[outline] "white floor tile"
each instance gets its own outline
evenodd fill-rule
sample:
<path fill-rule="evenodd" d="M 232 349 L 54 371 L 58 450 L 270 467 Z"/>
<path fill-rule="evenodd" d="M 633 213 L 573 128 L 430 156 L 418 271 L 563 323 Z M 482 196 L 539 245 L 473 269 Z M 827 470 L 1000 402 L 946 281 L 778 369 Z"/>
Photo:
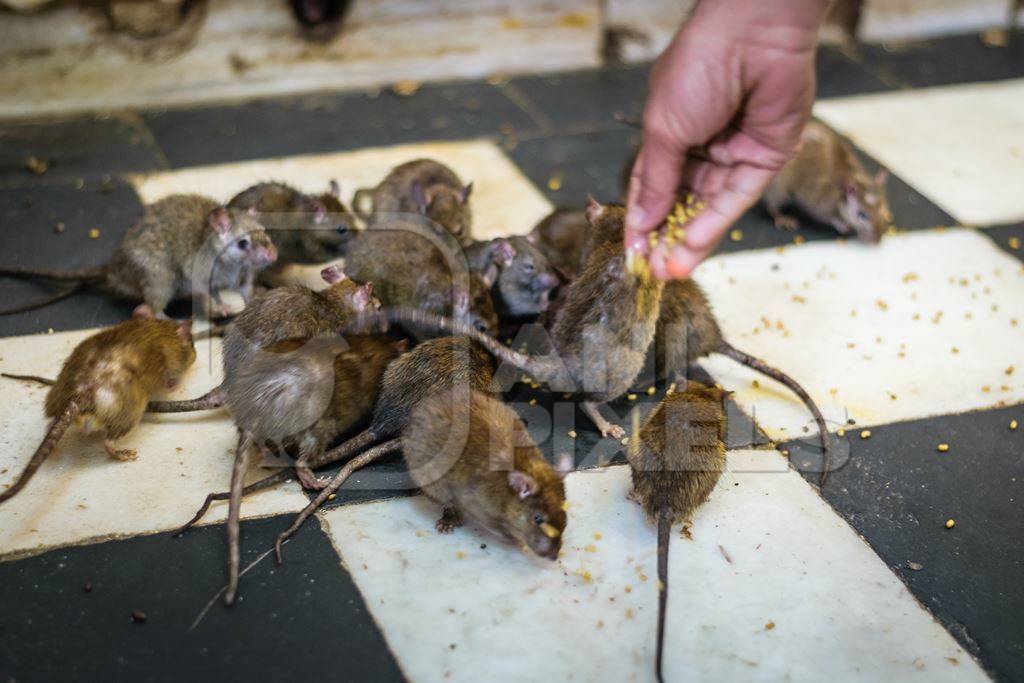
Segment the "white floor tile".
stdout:
<path fill-rule="evenodd" d="M 346 205 L 357 188 L 375 186 L 395 165 L 420 157 L 433 157 L 451 166 L 463 180 L 474 184 L 470 201 L 474 217 L 474 234 L 480 239 L 513 234 L 525 234 L 551 210 L 551 205 L 505 154 L 493 142 L 482 140 L 464 142 L 434 142 L 361 149 L 357 151 L 230 163 L 136 176 L 130 178 L 141 199 L 148 203 L 177 192 L 194 192 L 200 187 L 205 194 L 226 202 L 237 192 L 252 184 L 272 179 L 283 179 L 304 191 L 317 193 L 325 191 L 331 178 L 338 180 Z M 316 287 L 324 286 L 319 277 L 320 265 L 290 270 L 291 279 Z"/>
<path fill-rule="evenodd" d="M 815 105 L 814 114 L 850 138 L 855 143 L 962 223 L 980 226 L 1024 220 L 1024 136 L 1024 78 L 1002 82 L 945 87 L 820 101 Z"/>
<path fill-rule="evenodd" d="M 993 26 L 1003 26 L 1008 16 L 1011 0 L 916 0 L 909 2 L 902 0 L 865 0 L 862 7 L 857 39 L 864 41 L 879 41 L 921 38 L 976 31 Z"/>
<path fill-rule="evenodd" d="M 146 417 L 141 426 L 118 443 L 138 451 L 138 460 L 119 463 L 108 458 L 99 439 L 86 438 L 72 429 L 58 450 L 19 494 L 0 507 L 0 556 L 26 553 L 103 538 L 150 533 L 175 528 L 189 519 L 209 492 L 227 489 L 237 436 L 229 416 L 216 412 Z M 39 444 L 49 423 L 42 412 L 46 389 L 3 378 L 0 407 L 0 483 L 12 483 Z M 29 373 L 55 377 L 66 355 L 92 331 L 0 339 L 0 367 L 6 372 Z M 199 342 L 196 364 L 170 398 L 196 397 L 217 384 L 220 378 L 219 343 Z M 242 512 L 248 518 L 302 509 L 307 500 L 295 482 L 247 498 Z M 211 510 L 206 522 L 223 520 L 227 507 L 219 502 Z M 268 470 L 255 470 L 250 473 L 252 480 L 267 474 Z"/>
<path fill-rule="evenodd" d="M 327 44 L 304 41 L 285 3 L 269 3 L 264 0 L 219 0 L 212 2 L 204 23 L 190 41 L 187 33 L 157 45 L 111 35 L 101 12 L 64 8 L 33 16 L 7 15 L 0 24 L 0 58 L 8 65 L 0 77 L 0 117 L 189 104 L 317 91 L 385 86 L 401 80 L 425 81 L 483 77 L 495 73 L 544 72 L 598 66 L 601 30 L 598 0 L 493 0 L 486 2 L 435 0 L 381 0 L 354 3 L 341 33 Z"/>
<path fill-rule="evenodd" d="M 536 559 L 478 529 L 466 526 L 445 537 L 433 531 L 438 506 L 420 497 L 336 508 L 324 514 L 333 540 L 403 670 L 412 681 L 597 680 L 652 681 L 656 614 L 655 533 L 634 502 L 627 501 L 628 468 L 615 467 L 572 474 L 567 480 L 570 522 L 559 562 Z M 692 540 L 672 536 L 666 680 L 844 680 L 986 681 L 983 672 L 919 604 L 865 543 L 773 451 L 738 451 L 729 453 L 730 468 L 709 501 L 693 518 Z M 774 474 L 740 472 L 779 468 Z"/>
<path fill-rule="evenodd" d="M 880 424 L 1024 401 L 1024 268 L 979 232 L 953 229 L 900 234 L 875 247 L 852 243 L 823 243 L 718 256 L 699 267 L 696 278 L 709 294 L 727 340 L 740 349 L 760 357 L 797 379 L 819 404 L 832 431 L 850 416 L 860 425 Z M 801 437 L 805 426 L 814 427 L 805 409 L 788 390 L 717 354 L 703 363 L 717 381 L 735 392 L 739 403 L 773 439 Z"/>

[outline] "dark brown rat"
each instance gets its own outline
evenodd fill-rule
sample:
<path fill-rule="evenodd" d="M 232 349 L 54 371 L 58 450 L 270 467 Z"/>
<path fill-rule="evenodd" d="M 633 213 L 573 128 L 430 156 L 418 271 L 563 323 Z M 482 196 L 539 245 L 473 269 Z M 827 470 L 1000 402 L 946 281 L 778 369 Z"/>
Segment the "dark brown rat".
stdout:
<path fill-rule="evenodd" d="M 479 274 L 471 271 L 458 243 L 452 237 L 437 234 L 425 219 L 407 216 L 381 216 L 377 228 L 360 233 L 351 243 L 344 270 L 354 278 L 375 283 L 377 295 L 386 308 L 409 307 L 452 317 L 490 335 L 497 334 L 498 320 L 490 290 L 497 272 Z M 408 330 L 420 336 L 422 330 Z"/>
<path fill-rule="evenodd" d="M 374 188 L 365 188 L 357 191 L 352 202 L 354 209 L 366 219 L 370 228 L 380 225 L 375 214 L 412 213 L 424 215 L 452 235 L 462 246 L 472 243 L 469 199 L 472 189 L 472 183 L 464 185 L 452 169 L 437 161 L 430 159 L 418 159 L 398 165 Z"/>
<path fill-rule="evenodd" d="M 647 516 L 657 522 L 659 595 L 656 666 L 657 679 L 661 682 L 666 607 L 668 594 L 668 556 L 671 524 L 687 521 L 696 508 L 705 502 L 724 470 L 726 458 L 725 438 L 727 426 L 723 402 L 725 393 L 719 389 L 690 381 L 684 391 L 668 394 L 657 406 L 631 441 L 627 454 L 632 476 L 632 497 L 638 501 Z"/>
<path fill-rule="evenodd" d="M 281 545 L 317 507 L 343 483 L 354 470 L 400 447 L 411 477 L 427 497 L 442 504 L 442 515 L 435 526 L 444 534 L 463 524 L 463 515 L 505 538 L 525 545 L 538 555 L 553 560 L 557 558 L 566 521 L 563 478 L 571 466 L 571 457 L 562 457 L 557 471 L 545 460 L 517 414 L 501 402 L 463 384 L 427 396 L 417 403 L 409 415 L 401 437 L 370 450 L 348 464 L 279 538 L 276 545 L 279 562 Z"/>
<path fill-rule="evenodd" d="M 53 420 L 44 439 L 16 481 L 0 495 L 0 503 L 12 497 L 26 485 L 41 465 L 55 450 L 64 433 L 74 424 L 80 425 L 87 433 L 102 432 L 107 453 L 118 461 L 136 458 L 135 450 L 117 448 L 114 442 L 137 426 L 152 395 L 174 385 L 192 364 L 196 356 L 191 335 L 191 320 L 180 323 L 156 319 L 148 307 L 140 306 L 132 319 L 106 329 L 84 340 L 71 353 L 46 397 L 45 414 Z"/>
<path fill-rule="evenodd" d="M 566 207 L 558 207 L 533 228 L 528 238 L 547 258 L 568 282 L 577 275 L 582 265 L 584 257 L 584 247 L 590 227 L 583 210 Z"/>
<path fill-rule="evenodd" d="M 336 182 L 332 181 L 328 192 L 318 195 L 308 195 L 282 182 L 268 182 L 256 184 L 237 194 L 228 203 L 228 208 L 242 210 L 254 209 L 279 251 L 278 267 L 289 263 L 319 264 L 345 255 L 346 247 L 357 230 L 354 217 L 340 200 L 340 188 Z"/>
<path fill-rule="evenodd" d="M 97 268 L 71 271 L 19 268 L 0 268 L 0 275 L 72 283 L 64 290 L 49 298 L 31 305 L 19 307 L 18 312 L 36 308 L 66 297 L 85 286 L 94 285 L 131 300 L 141 301 L 161 316 L 167 305 L 174 299 L 191 297 L 204 316 L 219 317 L 230 313 L 219 296 L 222 290 L 237 290 L 246 302 L 251 298 L 256 272 L 276 261 L 277 251 L 261 223 L 250 212 L 230 210 L 211 199 L 197 195 L 171 195 L 146 207 L 144 214 L 125 234 L 109 263 Z"/>
<path fill-rule="evenodd" d="M 782 211 L 785 206 L 792 205 L 819 222 L 830 225 L 843 235 L 854 233 L 862 242 L 877 243 L 892 224 L 885 189 L 888 172 L 884 169 L 872 176 L 864 169 L 852 148 L 843 138 L 822 123 L 810 120 L 803 131 L 799 151 L 776 175 L 764 193 L 763 200 L 765 207 L 779 228 L 791 230 L 799 226 L 798 220 Z"/>
<path fill-rule="evenodd" d="M 552 293 L 561 282 L 561 278 L 544 253 L 533 244 L 529 237 L 515 236 L 474 243 L 466 248 L 466 256 L 471 270 L 480 274 L 484 281 L 493 282 L 492 297 L 500 320 L 535 317 L 547 309 Z"/>

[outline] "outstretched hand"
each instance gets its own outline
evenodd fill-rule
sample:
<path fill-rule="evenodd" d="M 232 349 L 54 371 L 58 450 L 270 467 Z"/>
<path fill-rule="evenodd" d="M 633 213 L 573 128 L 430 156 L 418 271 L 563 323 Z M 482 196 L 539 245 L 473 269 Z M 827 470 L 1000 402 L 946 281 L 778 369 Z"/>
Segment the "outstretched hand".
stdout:
<path fill-rule="evenodd" d="M 642 145 L 632 171 L 627 200 L 626 247 L 649 256 L 652 272 L 662 279 L 685 278 L 715 247 L 727 229 L 757 201 L 774 175 L 794 153 L 814 100 L 814 58 L 818 29 L 828 4 L 825 0 L 702 0 L 652 69 L 649 96 L 644 110 Z M 684 242 L 667 247 L 662 241 L 650 249 L 648 233 L 662 226 L 680 191 L 693 192 L 705 203 L 705 211 L 687 224 Z"/>

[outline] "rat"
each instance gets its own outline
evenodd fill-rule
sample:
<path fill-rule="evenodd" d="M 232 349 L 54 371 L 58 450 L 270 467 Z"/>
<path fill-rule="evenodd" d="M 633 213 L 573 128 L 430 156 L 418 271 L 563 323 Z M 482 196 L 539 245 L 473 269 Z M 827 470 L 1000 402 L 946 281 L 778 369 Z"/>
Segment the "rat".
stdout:
<path fill-rule="evenodd" d="M 633 434 L 627 456 L 632 478 L 631 497 L 638 501 L 645 514 L 657 523 L 657 545 L 659 592 L 656 667 L 657 679 L 662 681 L 662 660 L 668 587 L 668 557 L 671 524 L 687 521 L 696 508 L 705 502 L 718 481 L 725 466 L 726 450 L 724 442 L 726 431 L 726 418 L 723 401 L 726 393 L 717 388 L 690 381 L 684 391 L 667 394 L 645 421 L 638 434 Z"/>
<path fill-rule="evenodd" d="M 471 270 L 481 275 L 485 282 L 492 281 L 492 298 L 500 320 L 535 317 L 547 309 L 552 293 L 561 282 L 561 278 L 546 256 L 531 241 L 530 237 L 514 236 L 475 243 L 466 248 L 466 256 Z"/>
<path fill-rule="evenodd" d="M 439 337 L 422 342 L 410 351 L 401 355 L 387 366 L 382 377 L 370 425 L 366 429 L 329 451 L 311 457 L 308 462 L 310 468 L 321 467 L 355 455 L 383 439 L 394 441 L 389 448 L 397 447 L 396 438 L 408 423 L 410 412 L 426 397 L 453 387 L 467 386 L 478 391 L 489 391 L 495 367 L 491 356 L 479 345 L 464 337 Z M 295 475 L 292 470 L 283 470 L 244 487 L 243 493 L 247 495 L 285 481 Z M 209 494 L 195 516 L 176 533 L 180 534 L 200 520 L 213 501 L 228 499 L 231 492 Z"/>
<path fill-rule="evenodd" d="M 554 268 L 560 272 L 565 282 L 571 281 L 578 273 L 585 257 L 584 247 L 589 226 L 584 210 L 567 207 L 558 207 L 536 225 L 527 237 L 547 258 Z"/>
<path fill-rule="evenodd" d="M 278 266 L 290 263 L 317 264 L 344 256 L 346 248 L 356 231 L 355 218 L 340 200 L 340 188 L 337 182 L 332 180 L 328 192 L 318 195 L 308 195 L 282 182 L 267 182 L 256 184 L 235 195 L 228 203 L 228 208 L 243 210 L 253 209 L 278 249 Z"/>
<path fill-rule="evenodd" d="M 412 479 L 427 497 L 442 504 L 442 515 L 435 525 L 439 533 L 446 533 L 463 524 L 463 515 L 506 539 L 519 542 L 541 557 L 557 560 L 566 520 L 563 478 L 572 466 L 571 456 L 561 456 L 558 471 L 546 461 L 517 414 L 500 401 L 462 384 L 430 395 L 420 401 L 409 415 L 401 437 L 371 449 L 349 462 L 320 494 L 278 539 L 275 546 L 279 564 L 281 545 L 355 470 L 384 455 L 400 448 Z"/>
<path fill-rule="evenodd" d="M 172 195 L 147 206 L 142 217 L 128 229 L 108 264 L 96 268 L 71 271 L 19 268 L 0 268 L 0 275 L 73 283 L 54 296 L 26 307 L 19 307 L 19 311 L 40 307 L 69 296 L 82 287 L 96 285 L 125 298 L 141 301 L 161 317 L 167 305 L 174 299 L 189 297 L 210 317 L 221 317 L 231 313 L 220 299 L 221 290 L 237 290 L 246 302 L 252 297 L 255 273 L 276 261 L 277 251 L 262 225 L 251 212 L 230 210 L 211 199 L 198 195 Z"/>
<path fill-rule="evenodd" d="M 843 235 L 854 233 L 863 243 L 877 243 L 892 223 L 884 185 L 890 175 L 884 168 L 872 176 L 866 172 L 850 144 L 824 124 L 811 120 L 803 130 L 799 151 L 775 176 L 764 193 L 763 202 L 778 228 L 789 230 L 799 227 L 797 219 L 781 210 L 784 206 L 793 205 L 817 221 L 830 225 Z"/>
<path fill-rule="evenodd" d="M 392 308 L 409 306 L 441 315 L 450 315 L 486 334 L 497 334 L 498 317 L 495 311 L 491 291 L 497 271 L 477 273 L 471 271 L 458 243 L 447 234 L 441 234 L 429 227 L 429 220 L 413 216 L 382 216 L 378 228 L 363 231 L 353 240 L 345 264 L 346 272 L 356 279 L 374 282 L 377 294 L 383 306 Z M 418 336 L 422 336 L 422 329 L 409 329 Z"/>
<path fill-rule="evenodd" d="M 664 282 L 632 272 L 627 268 L 622 239 L 602 241 L 590 249 L 582 273 L 567 287 L 563 303 L 555 315 L 549 331 L 550 351 L 543 355 L 527 355 L 513 350 L 466 324 L 435 316 L 428 312 L 404 309 L 386 310 L 359 320 L 360 324 L 388 324 L 419 325 L 471 338 L 499 360 L 510 364 L 559 391 L 573 393 L 583 401 L 581 408 L 604 436 L 619 439 L 625 434 L 624 429 L 601 416 L 599 405 L 617 398 L 629 389 L 643 368 L 648 350 L 654 337 Z M 602 234 L 623 230 L 625 208 L 620 205 L 602 205 L 590 197 L 586 212 L 591 229 Z"/>
<path fill-rule="evenodd" d="M 401 213 L 413 213 L 423 215 L 452 235 L 463 246 L 472 244 L 471 213 L 468 202 L 473 187 L 472 183 L 464 185 L 453 170 L 438 161 L 423 158 L 403 163 L 395 168 L 374 188 L 362 188 L 355 193 L 352 203 L 355 210 L 367 221 L 370 228 L 376 227 L 381 217 L 374 214 Z"/>
<path fill-rule="evenodd" d="M 45 437 L 16 481 L 0 495 L 0 503 L 11 498 L 25 486 L 43 463 L 55 450 L 62 437 L 73 424 L 77 424 L 88 433 L 101 432 L 104 436 L 104 447 L 111 457 L 118 460 L 131 460 L 137 457 L 135 450 L 117 447 L 114 443 L 139 424 L 150 396 L 177 384 L 181 376 L 194 362 L 196 355 L 191 334 L 191 319 L 180 323 L 156 319 L 153 310 L 144 305 L 137 308 L 133 318 L 101 331 L 82 341 L 70 354 L 46 397 L 45 413 L 52 421 Z"/>

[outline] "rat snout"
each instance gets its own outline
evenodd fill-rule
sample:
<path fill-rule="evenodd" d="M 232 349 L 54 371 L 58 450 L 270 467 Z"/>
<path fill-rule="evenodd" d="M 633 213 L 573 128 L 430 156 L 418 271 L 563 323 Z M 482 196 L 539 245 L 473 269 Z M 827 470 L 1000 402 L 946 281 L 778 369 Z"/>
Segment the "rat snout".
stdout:
<path fill-rule="evenodd" d="M 256 258 L 261 264 L 268 265 L 273 264 L 278 259 L 278 251 L 274 245 L 267 245 L 256 250 Z"/>
<path fill-rule="evenodd" d="M 535 290 L 541 292 L 550 290 L 558 286 L 559 280 L 557 276 L 552 273 L 542 273 L 535 279 L 534 284 Z"/>
<path fill-rule="evenodd" d="M 535 534 L 531 539 L 529 544 L 531 548 L 538 556 L 552 560 L 556 560 L 559 554 L 561 545 L 561 536 L 551 537 L 541 534 Z"/>

